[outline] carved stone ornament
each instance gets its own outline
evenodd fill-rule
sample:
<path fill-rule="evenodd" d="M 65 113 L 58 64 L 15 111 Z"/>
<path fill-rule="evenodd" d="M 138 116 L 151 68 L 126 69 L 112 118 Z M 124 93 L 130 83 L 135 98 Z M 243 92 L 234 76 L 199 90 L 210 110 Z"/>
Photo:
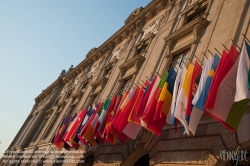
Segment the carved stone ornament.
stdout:
<path fill-rule="evenodd" d="M 201 25 L 197 25 L 197 27 L 196 25 L 193 31 L 194 39 L 194 43 L 198 43 L 200 39 L 201 35 L 202 26 Z"/>
<path fill-rule="evenodd" d="M 174 41 L 170 40 L 166 43 L 166 51 L 165 58 L 169 58 L 171 54 L 171 51 L 173 47 L 173 42 Z"/>
<path fill-rule="evenodd" d="M 86 57 L 88 57 L 94 53 L 97 49 L 95 46 L 94 48 L 93 48 L 87 53 Z"/>
<path fill-rule="evenodd" d="M 136 8 L 128 17 L 124 22 L 126 24 L 132 20 L 133 20 L 133 17 L 134 19 L 136 15 L 137 15 L 142 11 L 143 7 L 139 7 L 141 8 Z"/>
<path fill-rule="evenodd" d="M 150 138 L 151 138 L 152 134 L 151 132 L 143 128 L 142 128 L 138 134 L 135 140 L 135 146 L 134 148 L 138 147 L 142 148 L 146 148 L 147 144 L 148 143 Z"/>

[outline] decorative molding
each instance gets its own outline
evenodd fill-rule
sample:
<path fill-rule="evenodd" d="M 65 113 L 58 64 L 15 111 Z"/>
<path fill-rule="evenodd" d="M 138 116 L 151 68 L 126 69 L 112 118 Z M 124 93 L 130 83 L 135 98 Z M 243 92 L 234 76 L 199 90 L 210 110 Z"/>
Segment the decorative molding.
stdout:
<path fill-rule="evenodd" d="M 135 19 L 135 16 L 139 14 L 143 9 L 143 7 L 139 7 L 141 8 L 136 8 L 128 17 L 124 22 L 126 24 L 133 20 L 134 17 Z"/>
<path fill-rule="evenodd" d="M 195 28 L 197 28 L 196 32 L 199 32 L 207 26 L 209 22 L 207 22 L 209 21 L 203 18 L 199 17 L 195 19 L 186 25 L 181 28 L 177 30 L 171 34 L 164 38 L 165 42 L 168 42 L 170 40 L 176 41 L 176 40 L 180 39 L 180 38 L 185 36 L 190 33 L 192 33 Z M 196 33 L 196 39 L 198 34 L 199 33 Z"/>
<path fill-rule="evenodd" d="M 173 46 L 173 40 L 170 40 L 166 42 L 166 51 L 165 58 L 169 58 L 170 57 Z"/>

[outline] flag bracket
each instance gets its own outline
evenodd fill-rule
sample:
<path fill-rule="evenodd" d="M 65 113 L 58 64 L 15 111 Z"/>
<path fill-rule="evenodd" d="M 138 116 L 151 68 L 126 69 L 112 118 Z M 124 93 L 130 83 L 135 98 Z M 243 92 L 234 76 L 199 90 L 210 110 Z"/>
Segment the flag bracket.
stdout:
<path fill-rule="evenodd" d="M 155 73 L 159 76 L 161 77 L 161 74 L 160 73 L 156 71 Z"/>
<path fill-rule="evenodd" d="M 243 37 L 250 43 L 250 41 L 246 36 L 246 35 L 242 33 Z"/>
<path fill-rule="evenodd" d="M 196 58 L 200 63 L 202 66 L 203 61 L 202 63 L 196 55 L 194 55 Z"/>
<path fill-rule="evenodd" d="M 228 48 L 223 44 L 221 45 L 229 52 Z"/>
<path fill-rule="evenodd" d="M 218 53 L 221 57 L 221 53 L 215 48 L 214 48 Z"/>
<path fill-rule="evenodd" d="M 210 56 L 214 57 L 214 55 L 208 48 L 208 52 L 212 55 Z"/>
<path fill-rule="evenodd" d="M 204 52 L 202 52 L 205 57 L 208 58 Z"/>
<path fill-rule="evenodd" d="M 238 48 L 239 48 L 240 51 L 242 49 L 237 45 L 233 39 L 231 39 L 232 43 Z"/>

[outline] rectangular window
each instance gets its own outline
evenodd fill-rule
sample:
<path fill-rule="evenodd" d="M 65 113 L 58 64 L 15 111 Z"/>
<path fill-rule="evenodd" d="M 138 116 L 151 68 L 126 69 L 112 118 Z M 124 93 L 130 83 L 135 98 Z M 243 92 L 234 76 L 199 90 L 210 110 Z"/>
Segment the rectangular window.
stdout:
<path fill-rule="evenodd" d="M 173 67 L 177 72 L 177 70 L 179 67 L 183 67 L 184 66 L 187 59 L 188 55 L 190 51 L 190 50 L 191 49 L 187 50 L 179 54 L 174 56 L 171 64 L 170 68 Z"/>
<path fill-rule="evenodd" d="M 206 8 L 206 7 L 202 9 L 199 9 L 199 10 L 188 17 L 187 18 L 187 23 L 188 23 L 195 19 L 199 17 L 201 17 L 205 14 Z"/>
<path fill-rule="evenodd" d="M 123 92 L 128 90 L 130 84 L 132 79 L 132 77 L 128 79 L 124 81 L 124 82 L 121 88 L 120 92 L 123 93 Z"/>

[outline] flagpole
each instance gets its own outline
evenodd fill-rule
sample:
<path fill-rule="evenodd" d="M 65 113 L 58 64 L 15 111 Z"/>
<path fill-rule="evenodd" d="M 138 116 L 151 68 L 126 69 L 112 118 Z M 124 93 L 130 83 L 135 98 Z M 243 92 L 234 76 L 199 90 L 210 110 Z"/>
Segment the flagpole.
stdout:
<path fill-rule="evenodd" d="M 227 48 L 223 43 L 222 45 L 229 53 L 229 50 Z"/>
<path fill-rule="evenodd" d="M 214 55 L 208 48 L 208 52 L 212 55 L 210 56 L 214 57 Z"/>
<path fill-rule="evenodd" d="M 238 48 L 239 48 L 240 52 L 241 50 L 241 48 L 235 43 L 233 39 L 231 39 L 232 43 Z"/>
<path fill-rule="evenodd" d="M 246 36 L 246 35 L 242 33 L 243 37 L 250 43 L 250 41 Z"/>
<path fill-rule="evenodd" d="M 161 77 L 161 74 L 160 73 L 156 71 L 155 73 L 159 76 Z"/>
<path fill-rule="evenodd" d="M 222 56 L 220 52 L 215 48 L 214 49 L 220 54 L 218 55 Z"/>
<path fill-rule="evenodd" d="M 196 55 L 194 55 L 196 58 L 201 64 L 202 65 L 203 61 L 202 63 Z"/>
<path fill-rule="evenodd" d="M 205 57 L 208 58 L 204 52 L 202 52 Z"/>

